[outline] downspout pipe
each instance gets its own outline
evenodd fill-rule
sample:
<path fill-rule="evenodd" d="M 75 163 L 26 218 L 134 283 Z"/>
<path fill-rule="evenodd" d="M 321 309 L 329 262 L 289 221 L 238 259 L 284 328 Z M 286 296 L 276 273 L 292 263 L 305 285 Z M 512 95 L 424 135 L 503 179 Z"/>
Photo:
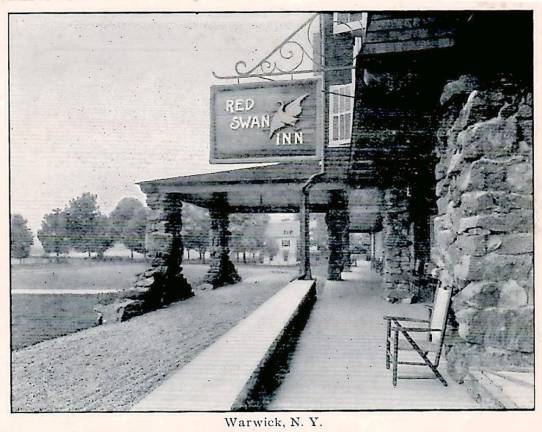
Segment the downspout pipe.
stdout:
<path fill-rule="evenodd" d="M 322 155 L 320 171 L 310 176 L 301 188 L 300 207 L 300 232 L 302 240 L 302 246 L 303 250 L 300 276 L 296 279 L 303 280 L 312 280 L 311 266 L 310 261 L 310 254 L 309 207 L 310 189 L 326 174 L 325 167 L 325 146 L 323 136 L 322 137 Z M 321 94 L 322 100 L 322 107 L 325 113 L 326 97 L 323 91 L 325 90 L 325 68 L 326 64 L 325 57 L 325 32 L 323 19 L 323 15 L 320 13 L 320 61 L 322 68 Z"/>
<path fill-rule="evenodd" d="M 302 240 L 302 246 L 303 250 L 302 257 L 302 263 L 301 273 L 297 280 L 312 280 L 312 277 L 310 261 L 310 242 L 309 219 L 309 207 L 310 189 L 321 180 L 322 177 L 326 174 L 324 160 L 322 159 L 320 172 L 313 174 L 303 185 L 301 189 L 300 214 L 300 220 Z"/>

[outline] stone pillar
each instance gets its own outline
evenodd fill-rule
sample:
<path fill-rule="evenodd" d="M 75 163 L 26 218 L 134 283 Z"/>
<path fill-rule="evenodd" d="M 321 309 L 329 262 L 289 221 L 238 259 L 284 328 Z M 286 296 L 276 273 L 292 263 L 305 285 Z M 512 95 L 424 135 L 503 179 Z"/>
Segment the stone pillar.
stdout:
<path fill-rule="evenodd" d="M 395 301 L 405 299 L 411 299 L 415 292 L 416 288 L 412 283 L 412 276 L 413 264 L 411 254 L 411 243 L 409 229 L 410 227 L 408 197 L 407 198 L 406 188 L 390 187 L 385 191 L 384 198 L 384 215 L 383 226 L 384 240 L 383 244 L 384 250 L 384 259 L 383 268 L 384 286 L 387 291 L 387 296 L 391 301 Z"/>
<path fill-rule="evenodd" d="M 343 261 L 343 272 L 351 272 L 351 265 L 350 242 L 350 238 L 349 219 L 348 210 L 346 213 L 346 222 L 343 228 L 342 239 Z"/>
<path fill-rule="evenodd" d="M 229 230 L 229 214 L 224 210 L 220 208 L 209 209 L 211 221 L 210 230 L 210 256 L 211 258 L 210 267 L 204 279 L 205 282 L 210 284 L 215 288 L 239 282 L 241 279 L 236 269 L 229 256 L 229 239 L 231 234 Z"/>
<path fill-rule="evenodd" d="M 370 236 L 370 266 L 371 268 L 375 268 L 376 258 L 376 244 L 375 233 L 371 231 Z"/>
<path fill-rule="evenodd" d="M 98 314 L 97 324 L 103 324 L 126 320 L 130 318 L 147 312 L 174 301 L 185 299 L 193 295 L 192 288 L 182 274 L 182 268 L 183 244 L 181 236 L 182 223 L 181 219 L 182 203 L 178 196 L 171 194 L 161 194 L 157 192 L 147 192 L 147 203 L 151 210 L 147 221 L 146 242 L 147 257 L 150 263 L 150 267 L 139 275 L 134 287 L 116 294 L 112 302 L 106 302 L 96 305 L 94 309 Z"/>
<path fill-rule="evenodd" d="M 329 250 L 328 269 L 328 280 L 341 280 L 341 274 L 344 269 L 344 233 L 345 229 L 348 225 L 348 210 L 346 206 L 343 194 L 339 192 L 333 192 L 331 197 L 329 209 L 326 213 L 325 220 L 327 225 L 328 235 L 328 246 Z"/>
<path fill-rule="evenodd" d="M 146 242 L 147 257 L 150 262 L 150 268 L 141 274 L 136 284 L 136 288 L 145 290 L 147 303 L 151 306 L 157 306 L 193 296 L 192 288 L 183 275 L 181 266 L 184 249 L 181 235 L 182 225 L 182 203 L 179 197 L 173 194 L 148 193 L 147 198 L 147 203 L 151 210 L 147 225 Z"/>

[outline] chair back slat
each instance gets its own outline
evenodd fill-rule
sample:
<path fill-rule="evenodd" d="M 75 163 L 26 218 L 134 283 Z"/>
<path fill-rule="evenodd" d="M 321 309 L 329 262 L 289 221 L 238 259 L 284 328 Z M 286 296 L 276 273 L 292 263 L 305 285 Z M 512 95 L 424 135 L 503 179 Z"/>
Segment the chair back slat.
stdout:
<path fill-rule="evenodd" d="M 433 311 L 431 319 L 430 327 L 435 329 L 439 329 L 443 331 L 436 331 L 432 332 L 432 342 L 440 342 L 442 336 L 445 328 L 451 296 L 452 291 L 451 288 L 447 288 L 442 286 L 439 286 L 436 291 L 435 296 L 433 307 Z"/>

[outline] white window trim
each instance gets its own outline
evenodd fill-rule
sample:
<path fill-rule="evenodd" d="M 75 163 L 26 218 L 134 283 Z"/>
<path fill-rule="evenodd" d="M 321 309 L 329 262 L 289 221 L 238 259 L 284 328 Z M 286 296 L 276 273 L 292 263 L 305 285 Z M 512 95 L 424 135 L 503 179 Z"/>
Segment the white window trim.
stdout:
<path fill-rule="evenodd" d="M 339 20 L 339 12 L 333 12 L 333 34 L 337 34 L 355 31 L 360 30 L 363 34 L 366 30 L 367 26 L 367 13 L 362 13 L 362 16 L 360 20 L 350 20 L 351 13 L 345 12 L 340 13 L 343 14 L 347 14 L 349 18 L 345 21 L 343 20 Z"/>
<path fill-rule="evenodd" d="M 350 89 L 350 95 L 354 97 L 354 86 L 353 82 L 348 84 L 334 85 L 329 86 L 329 134 L 328 147 L 345 147 L 350 146 L 351 142 L 354 105 L 354 99 L 350 97 L 346 97 L 338 95 L 346 86 Z M 347 138 L 339 139 L 333 139 L 333 118 L 339 115 L 339 125 L 340 123 L 340 116 L 349 113 L 350 113 L 350 123 L 348 126 Z M 333 104 L 336 97 L 339 104 L 341 99 L 346 99 L 350 106 L 349 110 L 340 111 L 337 113 L 333 113 Z"/>

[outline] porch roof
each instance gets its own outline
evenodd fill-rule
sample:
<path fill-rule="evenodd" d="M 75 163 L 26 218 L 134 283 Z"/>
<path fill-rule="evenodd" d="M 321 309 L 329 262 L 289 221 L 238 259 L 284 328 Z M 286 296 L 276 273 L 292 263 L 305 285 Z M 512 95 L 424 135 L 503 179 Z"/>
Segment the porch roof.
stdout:
<path fill-rule="evenodd" d="M 293 163 L 283 163 L 211 173 L 144 181 L 138 183 L 144 193 L 172 193 L 179 194 L 182 200 L 202 207 L 227 206 L 231 212 L 259 212 L 272 213 L 299 212 L 301 187 L 310 177 L 320 171 L 319 161 L 309 161 Z M 347 171 L 346 166 L 344 170 L 333 170 L 325 175 L 321 179 L 311 190 L 309 208 L 313 211 L 325 211 L 329 201 L 329 194 L 331 190 L 344 190 Z"/>

